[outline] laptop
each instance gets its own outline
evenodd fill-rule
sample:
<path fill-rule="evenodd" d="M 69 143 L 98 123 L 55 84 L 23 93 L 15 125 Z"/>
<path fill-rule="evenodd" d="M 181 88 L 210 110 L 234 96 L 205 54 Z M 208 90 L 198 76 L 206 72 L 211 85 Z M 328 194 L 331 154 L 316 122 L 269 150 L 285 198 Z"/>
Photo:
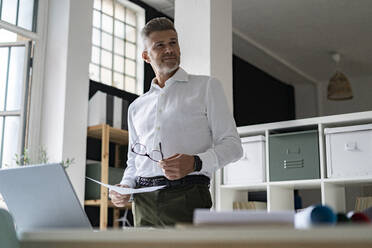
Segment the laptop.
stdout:
<path fill-rule="evenodd" d="M 4 169 L 0 169 L 0 192 L 4 199 L 9 211 L 13 217 L 18 231 L 42 229 L 61 228 L 87 228 L 92 229 L 90 222 L 76 195 L 71 183 L 64 169 L 61 164 L 46 164 L 44 165 L 35 165 Z"/>

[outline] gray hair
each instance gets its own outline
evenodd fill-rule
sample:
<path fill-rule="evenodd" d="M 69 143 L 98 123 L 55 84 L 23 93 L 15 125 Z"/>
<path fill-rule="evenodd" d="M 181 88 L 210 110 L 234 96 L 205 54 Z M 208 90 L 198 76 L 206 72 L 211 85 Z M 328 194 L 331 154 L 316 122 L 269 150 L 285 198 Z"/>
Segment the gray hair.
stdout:
<path fill-rule="evenodd" d="M 149 37 L 152 32 L 159 31 L 172 30 L 176 32 L 177 32 L 172 21 L 169 19 L 165 17 L 157 17 L 159 18 L 154 18 L 147 22 L 141 32 L 141 36 L 144 42 L 148 37 Z"/>

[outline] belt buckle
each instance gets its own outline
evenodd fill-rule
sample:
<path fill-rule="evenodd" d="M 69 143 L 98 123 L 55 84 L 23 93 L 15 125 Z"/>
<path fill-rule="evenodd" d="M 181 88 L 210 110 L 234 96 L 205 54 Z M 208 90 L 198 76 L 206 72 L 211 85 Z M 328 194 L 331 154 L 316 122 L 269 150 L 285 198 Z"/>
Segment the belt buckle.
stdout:
<path fill-rule="evenodd" d="M 150 186 L 157 186 L 161 185 L 161 179 L 153 179 L 152 181 L 152 185 Z"/>

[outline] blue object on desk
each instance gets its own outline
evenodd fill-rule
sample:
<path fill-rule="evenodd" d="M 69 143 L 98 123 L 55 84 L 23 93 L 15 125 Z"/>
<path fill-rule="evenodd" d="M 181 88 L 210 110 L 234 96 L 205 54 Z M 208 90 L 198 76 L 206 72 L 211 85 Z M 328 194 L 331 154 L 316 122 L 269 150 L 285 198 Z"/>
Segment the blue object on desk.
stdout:
<path fill-rule="evenodd" d="M 313 224 L 333 224 L 337 222 L 337 217 L 331 208 L 325 205 L 316 205 L 311 212 L 311 220 Z"/>
<path fill-rule="evenodd" d="M 337 221 L 337 217 L 336 215 L 330 207 L 323 205 L 313 205 L 306 208 L 300 212 L 295 214 L 295 227 L 298 228 L 307 228 L 315 226 L 324 225 L 334 225 Z"/>

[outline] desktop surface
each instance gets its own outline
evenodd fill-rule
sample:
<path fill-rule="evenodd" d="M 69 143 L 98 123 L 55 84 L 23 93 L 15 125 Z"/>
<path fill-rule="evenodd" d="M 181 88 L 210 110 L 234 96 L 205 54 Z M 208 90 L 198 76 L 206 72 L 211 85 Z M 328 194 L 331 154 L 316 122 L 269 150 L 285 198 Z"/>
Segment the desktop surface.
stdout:
<path fill-rule="evenodd" d="M 114 248 L 119 247 L 124 248 L 128 247 L 145 248 L 166 248 L 175 247 L 179 248 L 190 247 L 194 248 L 205 247 L 209 248 L 228 247 L 239 248 L 237 247 L 273 248 L 318 247 L 337 248 L 368 248 L 372 247 L 372 225 L 356 225 L 354 226 L 328 227 L 323 227 L 308 229 L 301 229 L 270 227 L 202 227 L 190 227 L 154 229 L 148 228 L 129 228 L 121 230 L 94 231 L 80 230 L 50 230 L 27 232 L 20 233 L 21 247 L 24 248 L 62 247 L 69 248 L 69 247 L 90 248 L 106 247 Z"/>

